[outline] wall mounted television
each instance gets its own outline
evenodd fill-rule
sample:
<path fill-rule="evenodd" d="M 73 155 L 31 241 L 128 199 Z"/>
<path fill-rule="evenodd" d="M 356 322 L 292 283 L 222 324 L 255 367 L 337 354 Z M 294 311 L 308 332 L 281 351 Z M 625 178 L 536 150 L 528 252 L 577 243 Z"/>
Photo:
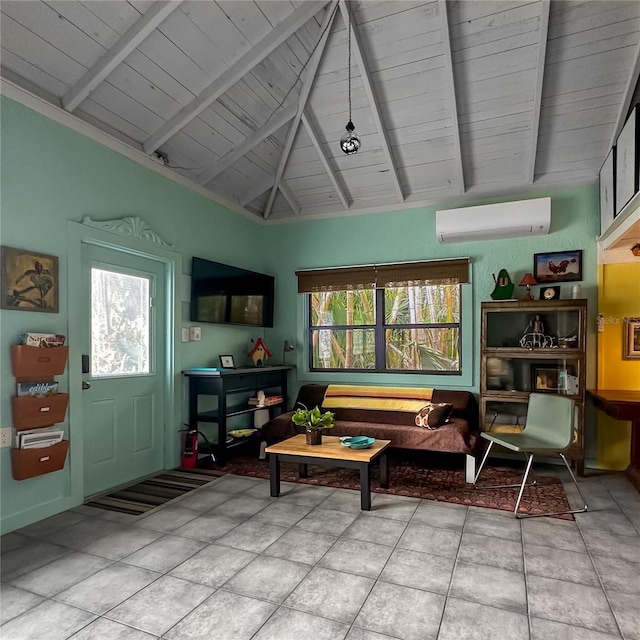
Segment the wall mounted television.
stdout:
<path fill-rule="evenodd" d="M 193 257 L 191 275 L 191 321 L 225 324 L 267 327 L 273 327 L 274 307 L 275 277 L 200 258 Z"/>

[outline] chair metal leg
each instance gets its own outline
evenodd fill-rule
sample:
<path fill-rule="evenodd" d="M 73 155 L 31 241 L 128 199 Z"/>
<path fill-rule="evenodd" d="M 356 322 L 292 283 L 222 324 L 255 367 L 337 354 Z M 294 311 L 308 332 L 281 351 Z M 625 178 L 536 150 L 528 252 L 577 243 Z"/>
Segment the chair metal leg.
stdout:
<path fill-rule="evenodd" d="M 488 457 L 494 442 L 490 441 L 487 449 L 484 455 L 474 480 L 473 479 L 474 488 L 476 488 L 477 481 Z M 492 489 L 509 488 L 513 488 L 520 487 L 522 484 L 509 484 L 507 485 L 484 485 L 479 488 L 484 489 Z M 535 485 L 537 481 L 535 479 L 529 486 Z M 526 459 L 527 455 L 524 454 Z"/>
<path fill-rule="evenodd" d="M 584 505 L 581 509 L 570 510 L 558 512 L 552 512 L 537 514 L 525 514 L 517 513 L 517 506 L 516 509 L 516 518 L 520 519 L 538 517 L 560 515 L 582 513 L 588 511 L 588 507 L 571 468 L 562 452 L 558 452 L 568 470 L 571 477 Z"/>
<path fill-rule="evenodd" d="M 494 443 L 493 441 L 489 441 L 489 444 L 482 459 L 482 460 L 475 477 L 473 481 L 474 487 L 478 479 L 486 461 L 493 445 Z"/>
<path fill-rule="evenodd" d="M 533 459 L 533 454 L 528 454 L 528 459 L 526 468 L 523 477 L 514 511 L 514 515 L 518 518 L 518 511 L 520 503 L 529 473 L 532 465 Z"/>

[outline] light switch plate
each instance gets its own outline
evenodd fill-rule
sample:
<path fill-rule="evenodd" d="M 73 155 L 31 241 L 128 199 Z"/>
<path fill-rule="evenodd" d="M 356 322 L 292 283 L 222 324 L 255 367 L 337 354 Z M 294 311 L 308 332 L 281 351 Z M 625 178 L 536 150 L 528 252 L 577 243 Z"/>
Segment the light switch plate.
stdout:
<path fill-rule="evenodd" d="M 12 427 L 6 427 L 0 429 L 0 448 L 11 447 L 12 431 Z"/>
<path fill-rule="evenodd" d="M 194 326 L 189 328 L 189 336 L 191 341 L 200 341 L 201 339 L 201 327 L 197 326 Z"/>
<path fill-rule="evenodd" d="M 186 328 L 186 327 L 181 329 L 181 338 L 182 342 L 189 342 L 190 338 L 190 335 L 189 328 Z"/>

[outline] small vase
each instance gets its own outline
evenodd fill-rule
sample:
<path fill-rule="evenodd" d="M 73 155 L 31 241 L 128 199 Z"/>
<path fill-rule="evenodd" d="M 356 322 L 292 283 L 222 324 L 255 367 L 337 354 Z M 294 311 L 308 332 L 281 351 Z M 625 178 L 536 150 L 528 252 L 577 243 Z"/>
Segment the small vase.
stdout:
<path fill-rule="evenodd" d="M 319 429 L 307 429 L 305 433 L 306 433 L 306 443 L 309 445 L 322 445 L 322 431 Z"/>

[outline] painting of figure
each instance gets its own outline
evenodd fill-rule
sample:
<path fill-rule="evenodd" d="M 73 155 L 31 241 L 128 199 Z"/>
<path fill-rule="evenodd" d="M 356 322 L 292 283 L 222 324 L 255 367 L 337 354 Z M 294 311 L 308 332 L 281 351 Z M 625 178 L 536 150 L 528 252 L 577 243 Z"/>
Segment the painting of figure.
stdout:
<path fill-rule="evenodd" d="M 4 309 L 58 313 L 58 257 L 4 246 L 1 249 L 2 270 L 1 277 L 0 307 Z"/>

